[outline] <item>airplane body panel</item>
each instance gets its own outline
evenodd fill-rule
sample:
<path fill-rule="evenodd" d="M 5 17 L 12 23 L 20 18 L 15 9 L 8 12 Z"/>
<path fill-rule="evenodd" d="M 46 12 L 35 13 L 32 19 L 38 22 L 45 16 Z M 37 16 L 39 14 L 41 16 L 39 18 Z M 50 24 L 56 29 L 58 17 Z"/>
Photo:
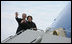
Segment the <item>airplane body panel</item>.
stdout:
<path fill-rule="evenodd" d="M 38 31 L 30 30 L 25 30 L 27 31 L 23 32 L 19 35 L 18 35 L 15 37 L 7 41 L 6 43 L 29 43 L 41 35 L 41 34 L 43 34 Z"/>
<path fill-rule="evenodd" d="M 69 38 L 58 36 L 49 34 L 45 34 L 42 39 L 41 43 L 71 43 L 71 38 Z"/>
<path fill-rule="evenodd" d="M 66 37 L 69 37 L 70 39 L 71 35 L 71 3 L 72 2 L 68 3 L 68 5 L 61 11 L 59 15 L 52 24 L 51 27 L 58 28 L 63 27 L 61 28 L 65 28 L 66 32 Z"/>

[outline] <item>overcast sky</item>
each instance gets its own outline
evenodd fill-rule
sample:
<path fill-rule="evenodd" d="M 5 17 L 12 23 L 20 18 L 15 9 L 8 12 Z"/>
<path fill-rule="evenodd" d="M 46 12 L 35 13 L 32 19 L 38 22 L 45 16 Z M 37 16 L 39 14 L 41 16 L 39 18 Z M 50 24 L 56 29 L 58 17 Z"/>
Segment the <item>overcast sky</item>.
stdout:
<path fill-rule="evenodd" d="M 48 26 L 49 28 L 55 18 L 59 15 L 59 14 L 69 2 L 70 1 L 1 1 L 1 41 L 5 39 L 11 35 L 14 35 L 16 32 L 18 25 L 15 19 L 15 12 L 18 12 L 19 14 L 19 18 L 21 18 L 22 14 L 22 13 L 26 13 L 28 15 L 26 16 L 31 15 L 33 18 L 33 23 L 34 21 L 38 29 L 40 29 L 45 30 Z"/>

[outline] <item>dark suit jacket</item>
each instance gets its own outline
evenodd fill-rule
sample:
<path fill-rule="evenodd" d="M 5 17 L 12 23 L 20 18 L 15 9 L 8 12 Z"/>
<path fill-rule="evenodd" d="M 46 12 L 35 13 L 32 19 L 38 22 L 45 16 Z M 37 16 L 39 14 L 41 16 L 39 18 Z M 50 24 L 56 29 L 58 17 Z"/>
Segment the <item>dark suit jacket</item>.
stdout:
<path fill-rule="evenodd" d="M 28 28 L 27 24 L 27 20 L 26 23 L 21 23 L 21 22 L 23 19 L 17 17 L 16 20 L 18 23 L 18 27 L 16 33 L 16 35 L 19 31 L 24 30 L 26 30 Z"/>

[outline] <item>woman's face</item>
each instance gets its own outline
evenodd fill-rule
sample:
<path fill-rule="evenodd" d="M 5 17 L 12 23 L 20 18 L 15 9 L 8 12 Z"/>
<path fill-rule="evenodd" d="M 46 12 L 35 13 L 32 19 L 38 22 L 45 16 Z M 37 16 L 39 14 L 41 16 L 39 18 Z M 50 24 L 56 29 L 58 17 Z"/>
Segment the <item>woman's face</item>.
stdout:
<path fill-rule="evenodd" d="M 29 17 L 28 20 L 30 23 L 32 21 L 31 17 Z"/>

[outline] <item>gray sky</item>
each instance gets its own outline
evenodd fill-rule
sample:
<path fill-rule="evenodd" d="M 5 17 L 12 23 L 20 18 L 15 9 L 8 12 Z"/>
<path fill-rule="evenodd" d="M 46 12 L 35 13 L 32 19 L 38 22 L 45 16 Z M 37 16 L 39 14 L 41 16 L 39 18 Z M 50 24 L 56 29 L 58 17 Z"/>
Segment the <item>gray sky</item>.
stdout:
<path fill-rule="evenodd" d="M 18 12 L 19 14 L 19 18 L 21 18 L 22 13 L 26 13 L 28 15 L 26 16 L 31 15 L 33 18 L 33 22 L 35 22 L 35 24 L 36 24 L 38 29 L 40 29 L 45 30 L 48 26 L 49 28 L 55 18 L 57 17 L 62 10 L 63 8 L 64 10 L 64 8 L 68 3 L 70 1 L 1 1 L 1 41 L 5 39 L 10 36 L 15 34 L 17 29 L 18 25 L 15 19 L 15 12 Z"/>

